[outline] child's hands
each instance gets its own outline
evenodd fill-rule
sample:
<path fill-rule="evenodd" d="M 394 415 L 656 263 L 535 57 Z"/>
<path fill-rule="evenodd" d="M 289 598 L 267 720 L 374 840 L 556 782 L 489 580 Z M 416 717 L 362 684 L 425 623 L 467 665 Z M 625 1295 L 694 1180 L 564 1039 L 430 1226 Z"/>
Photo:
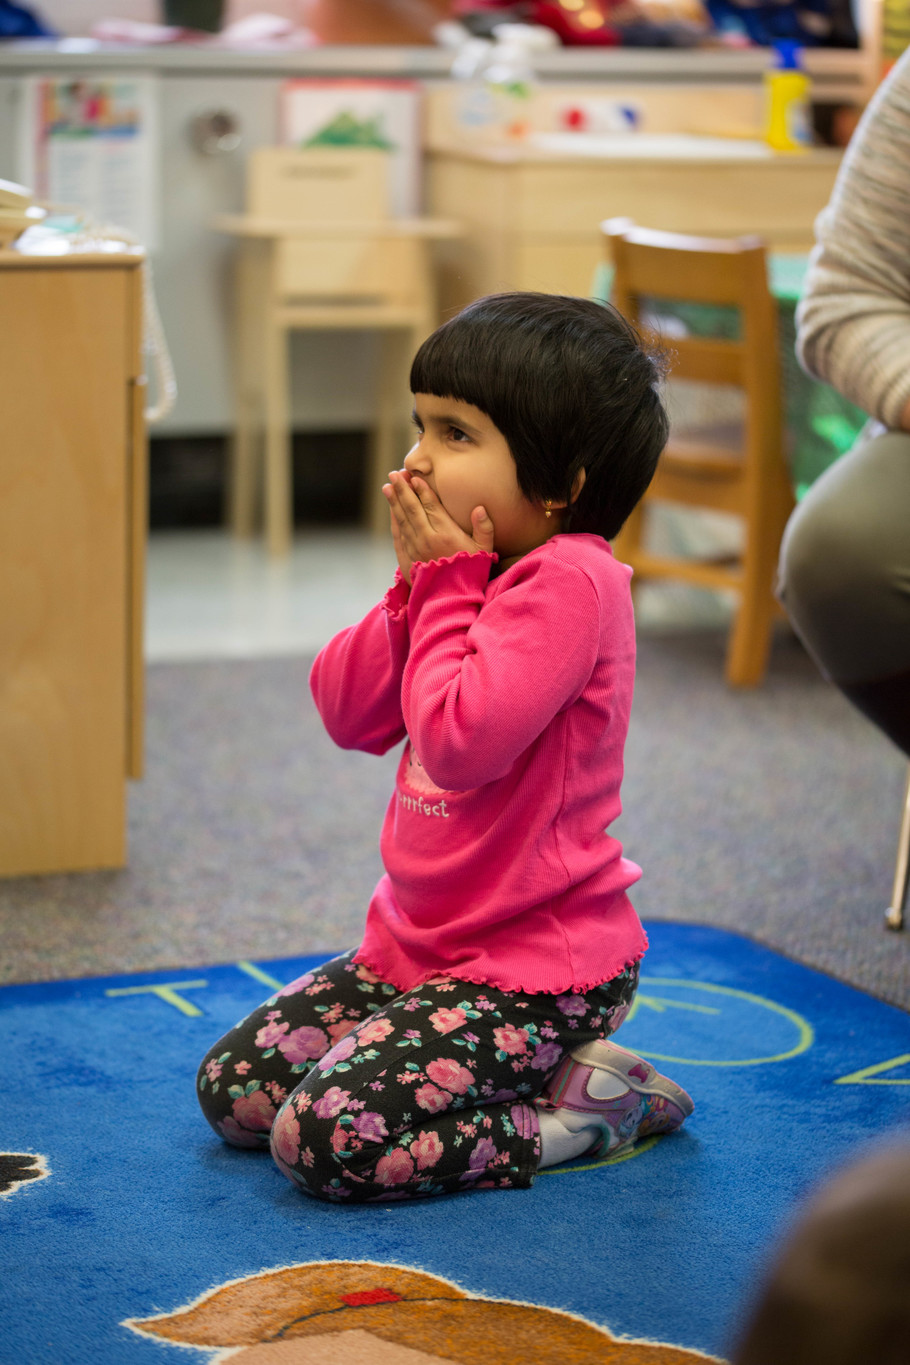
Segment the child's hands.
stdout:
<path fill-rule="evenodd" d="M 392 537 L 403 579 L 410 585 L 412 564 L 451 556 L 464 551 L 469 553 L 492 552 L 494 547 L 494 529 L 492 521 L 481 505 L 471 512 L 472 535 L 468 535 L 453 519 L 421 478 L 403 470 L 390 472 L 389 481 L 382 490 L 390 504 Z"/>

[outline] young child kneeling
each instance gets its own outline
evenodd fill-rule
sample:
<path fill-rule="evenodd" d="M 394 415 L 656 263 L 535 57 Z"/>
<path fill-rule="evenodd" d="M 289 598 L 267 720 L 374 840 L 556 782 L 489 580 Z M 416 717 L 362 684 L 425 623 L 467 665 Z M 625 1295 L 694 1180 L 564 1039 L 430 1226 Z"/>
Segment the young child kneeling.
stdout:
<path fill-rule="evenodd" d="M 379 754 L 406 740 L 381 836 L 384 875 L 371 898 L 361 945 L 286 986 L 217 1043 L 199 1068 L 199 1100 L 214 1130 L 236 1146 L 270 1146 L 280 1169 L 305 1192 L 327 1200 L 374 1201 L 485 1188 L 528 1187 L 538 1169 L 579 1155 L 617 1152 L 645 1134 L 676 1129 L 693 1109 L 687 1093 L 640 1058 L 607 1040 L 629 1012 L 648 940 L 626 892 L 641 873 L 607 830 L 620 811 L 620 785 L 634 678 L 635 637 L 628 571 L 607 545 L 646 490 L 667 437 L 668 423 L 658 392 L 659 369 L 630 325 L 611 307 L 577 298 L 516 292 L 478 300 L 428 338 L 413 361 L 416 443 L 385 486 L 399 571 L 382 603 L 324 647 L 311 670 L 311 690 L 328 732 L 339 746 Z"/>

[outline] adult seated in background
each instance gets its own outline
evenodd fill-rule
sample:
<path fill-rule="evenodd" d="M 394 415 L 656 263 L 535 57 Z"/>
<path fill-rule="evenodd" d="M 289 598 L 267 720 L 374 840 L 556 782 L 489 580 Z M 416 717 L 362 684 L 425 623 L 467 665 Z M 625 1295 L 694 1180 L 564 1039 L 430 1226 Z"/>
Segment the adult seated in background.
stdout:
<path fill-rule="evenodd" d="M 809 1204 L 778 1257 L 732 1360 L 735 1365 L 905 1365 L 910 1357 L 910 1142 L 883 1149 L 842 1170 Z"/>
<path fill-rule="evenodd" d="M 907 51 L 873 97 L 846 152 L 829 204 L 819 217 L 805 293 L 797 311 L 797 353 L 804 368 L 844 394 L 872 417 L 854 448 L 817 480 L 794 512 L 782 543 L 779 595 L 798 634 L 821 669 L 861 711 L 910 756 L 910 94 L 910 55 Z"/>

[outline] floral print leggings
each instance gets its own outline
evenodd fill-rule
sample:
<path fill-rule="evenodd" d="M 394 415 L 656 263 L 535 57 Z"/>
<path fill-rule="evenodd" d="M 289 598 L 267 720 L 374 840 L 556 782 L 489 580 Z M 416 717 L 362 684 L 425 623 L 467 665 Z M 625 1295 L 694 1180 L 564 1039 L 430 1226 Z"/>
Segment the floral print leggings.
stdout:
<path fill-rule="evenodd" d="M 529 994 L 440 977 L 403 993 L 354 961 L 354 949 L 290 983 L 224 1036 L 211 1050 L 198 1070 L 198 1096 L 209 1124 L 232 1145 L 270 1149 L 280 1169 L 305 1192 L 329 1201 L 370 1202 L 485 1188 L 528 1187 L 533 1181 L 541 1155 L 535 1100 L 567 1051 L 613 1033 L 629 1012 L 638 982 L 638 964 L 587 993 Z"/>

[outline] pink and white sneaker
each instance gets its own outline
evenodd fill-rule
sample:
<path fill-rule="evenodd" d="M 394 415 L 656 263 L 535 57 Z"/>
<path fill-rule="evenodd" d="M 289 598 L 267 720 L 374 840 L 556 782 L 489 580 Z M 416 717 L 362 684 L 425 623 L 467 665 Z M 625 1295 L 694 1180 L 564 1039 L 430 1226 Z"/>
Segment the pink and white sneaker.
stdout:
<path fill-rule="evenodd" d="M 693 1112 L 694 1104 L 687 1092 L 671 1080 L 657 1072 L 646 1060 L 608 1040 L 594 1040 L 565 1057 L 536 1104 L 553 1113 L 572 1132 L 585 1127 L 600 1127 L 603 1136 L 590 1152 L 597 1156 L 619 1154 L 629 1149 L 639 1138 L 652 1134 L 672 1132 Z"/>

